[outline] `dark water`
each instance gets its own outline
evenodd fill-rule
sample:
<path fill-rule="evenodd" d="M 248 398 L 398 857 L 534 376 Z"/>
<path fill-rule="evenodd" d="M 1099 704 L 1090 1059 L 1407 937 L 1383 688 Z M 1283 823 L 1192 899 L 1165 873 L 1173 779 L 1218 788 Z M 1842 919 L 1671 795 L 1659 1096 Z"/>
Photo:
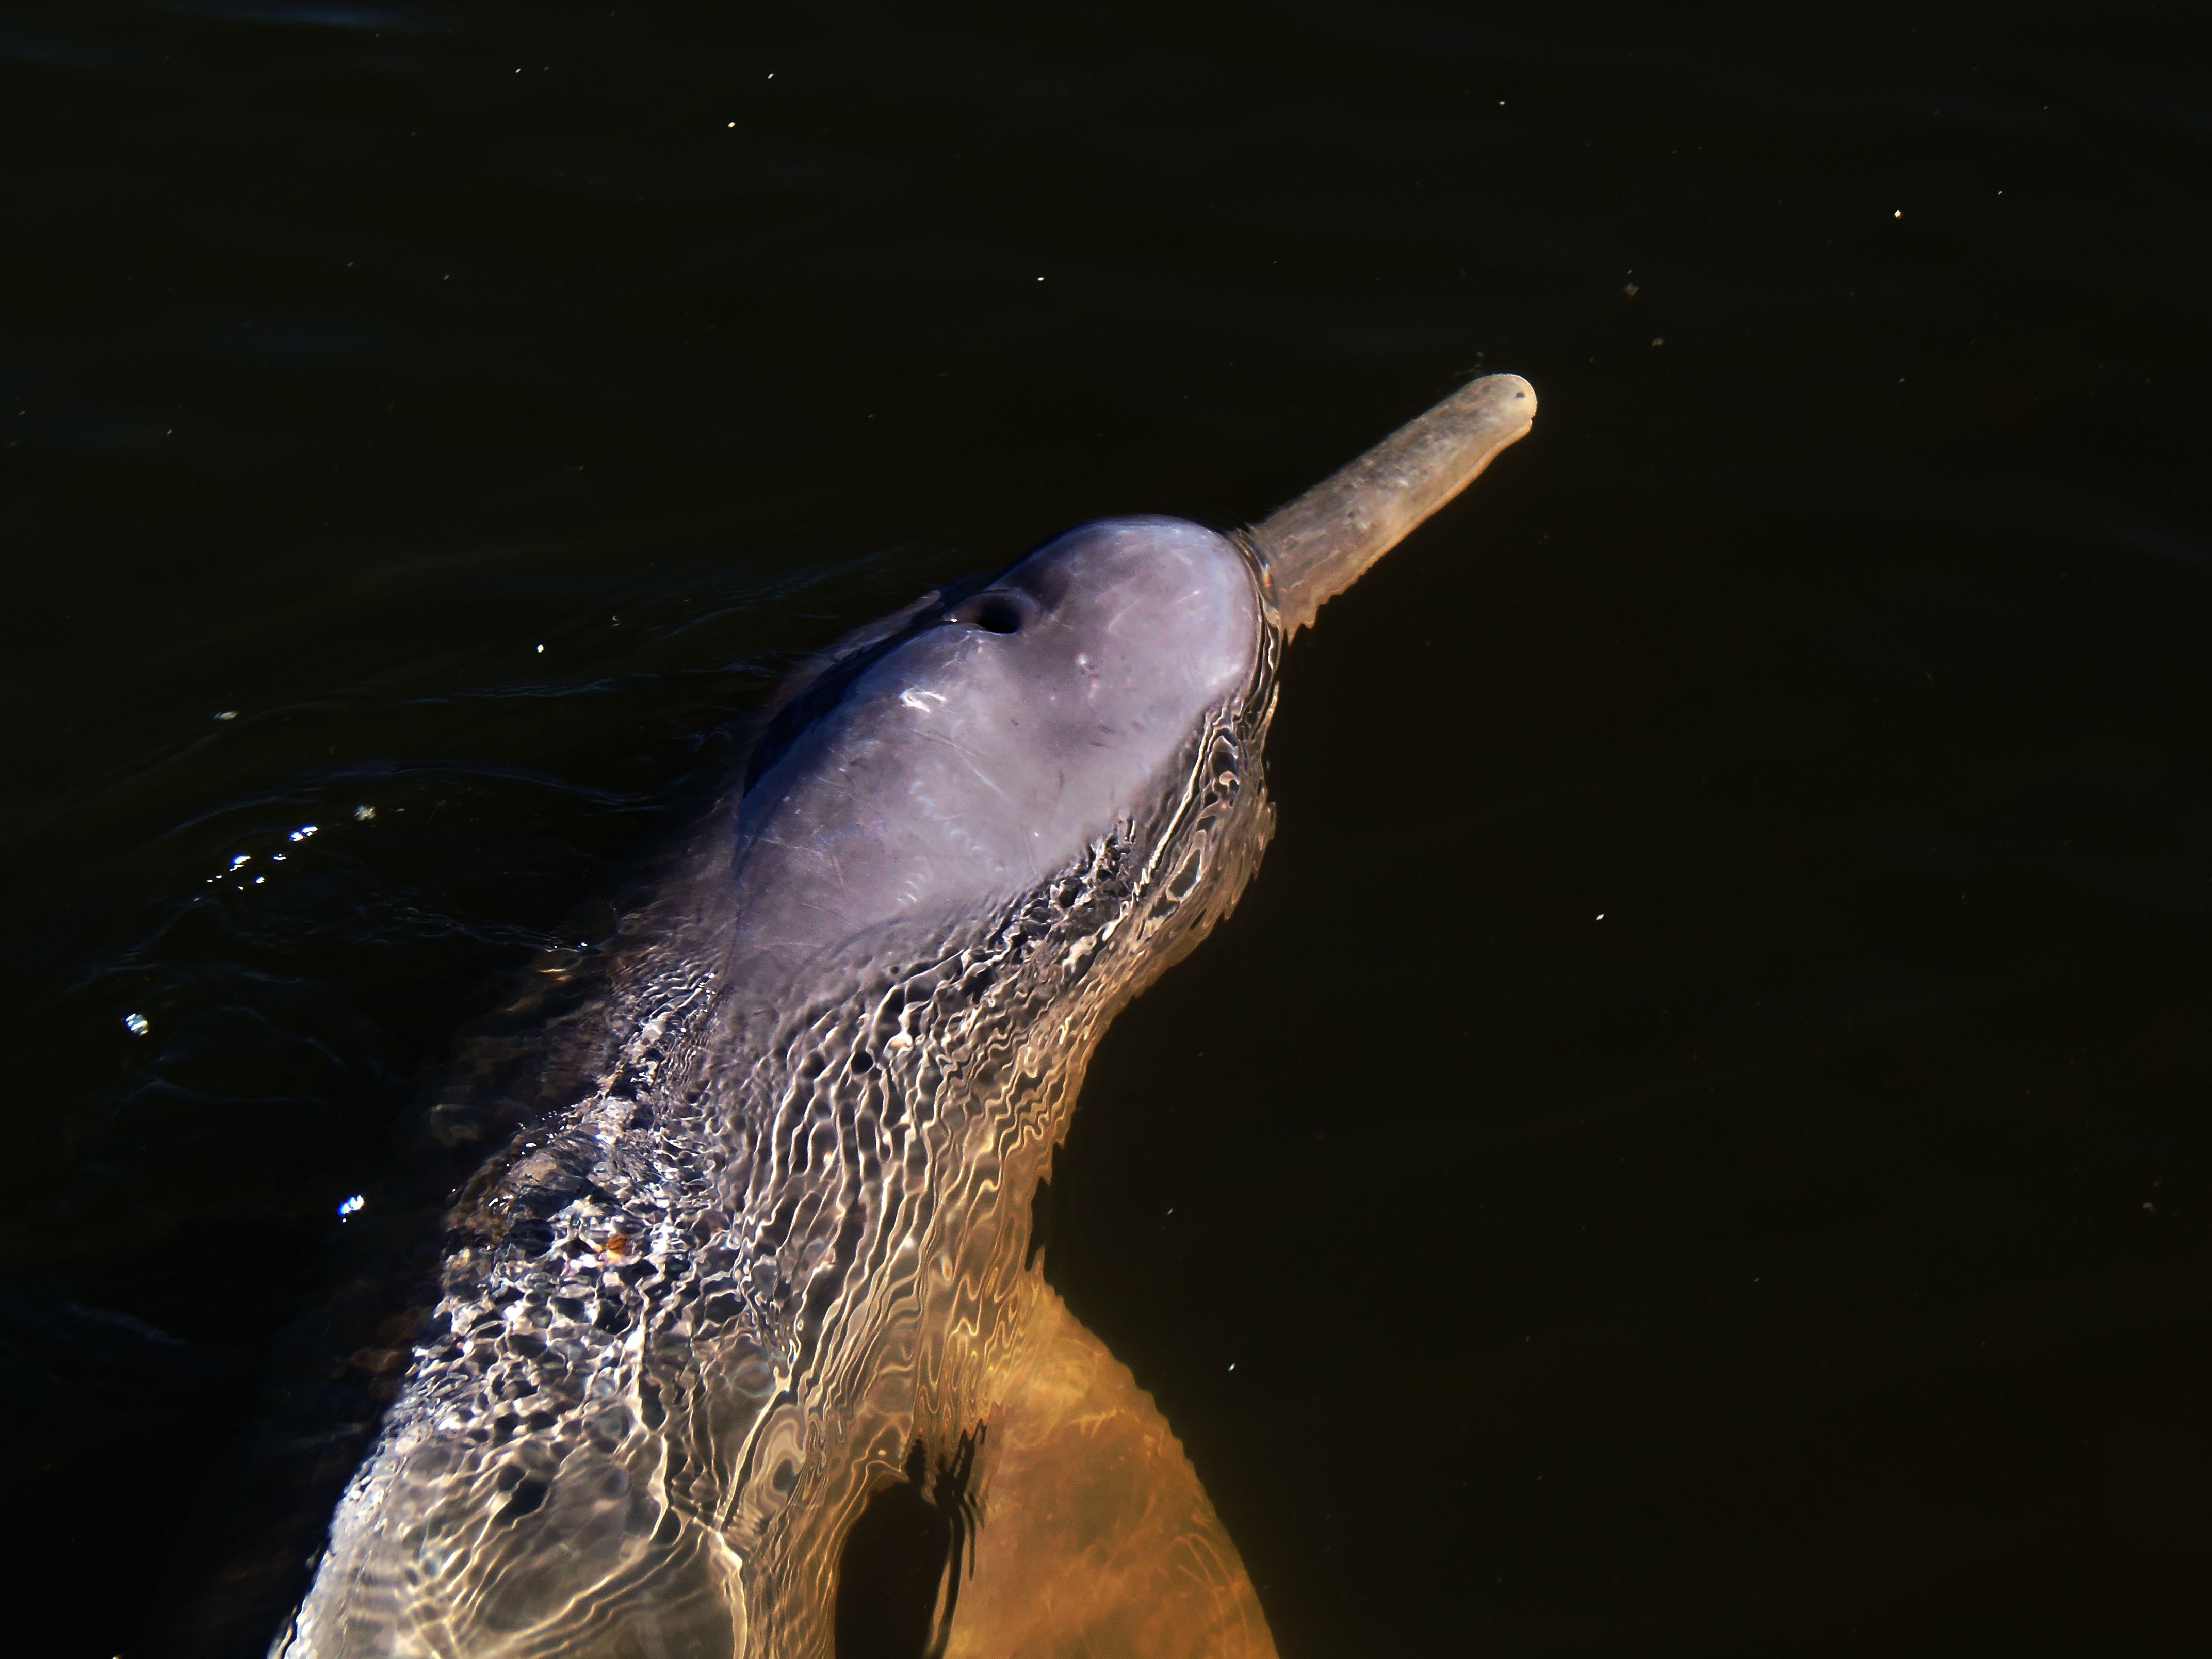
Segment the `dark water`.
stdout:
<path fill-rule="evenodd" d="M 438 1200 L 467 1166 L 422 1127 L 456 1047 L 557 951 L 605 936 L 632 857 L 719 787 L 739 723 L 795 653 L 1088 515 L 1158 508 L 1227 524 L 1261 514 L 1482 367 L 1527 374 L 1544 398 L 1536 434 L 1297 642 L 1269 757 L 1280 832 L 1237 917 L 1115 1028 L 1042 1211 L 1049 1275 L 1164 1407 L 1246 1556 L 1284 1654 L 2189 1650 L 2212 1589 L 2212 42 L 2195 8 L 1609 11 L 1396 6 L 975 9 L 22 1 L 0 15 L 0 485 L 6 561 L 6 1234 L 0 1304 L 0 1503 L 13 1650 L 92 1656 L 259 1653 L 373 1419 Z"/>

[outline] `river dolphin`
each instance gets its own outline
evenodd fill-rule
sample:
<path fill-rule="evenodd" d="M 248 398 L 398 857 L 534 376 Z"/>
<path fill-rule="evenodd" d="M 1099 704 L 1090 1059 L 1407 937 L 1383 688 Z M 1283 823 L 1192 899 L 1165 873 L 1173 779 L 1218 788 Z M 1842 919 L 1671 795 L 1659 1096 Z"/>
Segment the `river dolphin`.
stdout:
<path fill-rule="evenodd" d="M 490 1163 L 458 1200 L 436 1306 L 372 1451 L 340 1501 L 309 1591 L 271 1650 L 283 1659 L 865 1659 L 865 1655 L 1273 1655 L 1251 1584 L 1173 1437 L 1127 1371 L 1068 1315 L 1029 1261 L 1032 1202 L 1108 1020 L 1229 912 L 1271 833 L 1261 760 L 1286 639 L 1530 427 L 1537 400 L 1522 379 L 1479 379 L 1260 526 L 1231 535 L 1164 516 L 1115 519 L 1067 532 L 985 583 L 938 592 L 838 642 L 781 689 L 739 781 L 688 839 L 658 897 L 625 921 L 595 1013 L 589 1086 Z"/>

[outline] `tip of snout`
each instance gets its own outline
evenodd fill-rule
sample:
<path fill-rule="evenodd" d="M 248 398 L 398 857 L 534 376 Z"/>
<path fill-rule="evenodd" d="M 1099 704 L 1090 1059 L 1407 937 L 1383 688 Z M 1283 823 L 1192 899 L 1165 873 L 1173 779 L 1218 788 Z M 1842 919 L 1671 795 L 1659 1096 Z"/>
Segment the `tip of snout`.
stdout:
<path fill-rule="evenodd" d="M 1350 586 L 1388 550 L 1472 482 L 1498 453 L 1528 433 L 1538 405 L 1534 389 L 1520 376 L 1504 373 L 1474 380 L 1255 527 L 1250 534 L 1266 556 L 1280 621 L 1286 635 L 1311 623 L 1322 603 Z"/>

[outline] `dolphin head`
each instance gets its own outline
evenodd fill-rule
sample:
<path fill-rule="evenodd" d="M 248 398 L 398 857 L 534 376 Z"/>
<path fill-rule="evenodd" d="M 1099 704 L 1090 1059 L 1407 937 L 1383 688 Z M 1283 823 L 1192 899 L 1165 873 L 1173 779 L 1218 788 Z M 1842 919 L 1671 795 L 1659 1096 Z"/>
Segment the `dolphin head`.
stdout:
<path fill-rule="evenodd" d="M 1501 374 L 1476 381 L 1256 527 L 1235 538 L 1176 518 L 1133 516 L 1083 526 L 1042 545 L 986 585 L 925 600 L 856 636 L 788 694 L 747 770 L 735 884 L 744 956 L 773 980 L 809 957 L 874 929 L 928 933 L 950 915 L 973 915 L 1035 887 L 1100 839 L 1149 811 L 1212 714 L 1246 697 L 1275 655 L 1267 635 L 1294 632 L 1529 428 L 1536 402 L 1526 381 Z"/>
<path fill-rule="evenodd" d="M 1099 839 L 1150 811 L 1210 714 L 1245 697 L 1267 654 L 1264 572 L 1246 545 L 1199 525 L 1165 517 L 1132 517 L 1091 524 L 1057 537 L 987 583 L 912 607 L 896 632 L 854 646 L 789 701 L 770 726 L 751 765 L 740 814 L 735 874 L 742 957 L 786 972 L 800 960 L 880 929 L 902 935 L 940 931 L 944 918 L 981 915 L 1046 881 Z"/>

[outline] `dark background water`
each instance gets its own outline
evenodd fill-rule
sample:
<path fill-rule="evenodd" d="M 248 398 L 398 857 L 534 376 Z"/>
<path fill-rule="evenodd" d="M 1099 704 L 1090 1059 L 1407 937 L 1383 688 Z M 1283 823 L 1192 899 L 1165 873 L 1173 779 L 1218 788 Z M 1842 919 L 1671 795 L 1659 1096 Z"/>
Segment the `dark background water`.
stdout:
<path fill-rule="evenodd" d="M 424 1224 L 459 1169 L 421 1129 L 457 1040 L 623 903 L 624 861 L 718 787 L 738 723 L 795 653 L 1091 514 L 1161 508 L 1227 524 L 1260 515 L 1481 368 L 1527 374 L 1544 400 L 1535 434 L 1295 644 L 1270 757 L 1280 833 L 1238 915 L 1113 1031 L 1042 1210 L 1050 1276 L 1163 1404 L 1246 1557 L 1285 1655 L 2191 1650 L 2212 1579 L 2212 514 L 2205 381 L 2212 363 L 2212 46 L 2196 7 L 1557 9 L 1352 5 L 977 9 L 15 1 L 0 19 L 0 535 L 4 535 L 6 1216 L 0 1302 L 0 1512 L 13 1651 L 258 1655 L 373 1419 Z"/>

